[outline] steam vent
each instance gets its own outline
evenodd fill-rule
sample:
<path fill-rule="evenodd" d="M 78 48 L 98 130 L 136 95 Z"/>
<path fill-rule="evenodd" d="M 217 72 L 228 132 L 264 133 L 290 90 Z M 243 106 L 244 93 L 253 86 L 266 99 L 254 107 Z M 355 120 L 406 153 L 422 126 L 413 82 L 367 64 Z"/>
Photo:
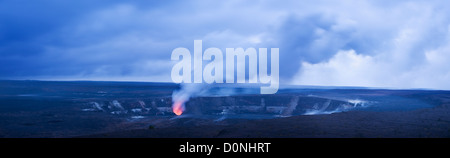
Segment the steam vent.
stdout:
<path fill-rule="evenodd" d="M 279 116 L 306 115 L 311 114 L 326 114 L 344 111 L 363 106 L 363 103 L 346 101 L 310 96 L 303 96 L 299 95 L 295 96 L 289 95 L 267 95 L 263 96 L 259 95 L 241 95 L 237 96 L 217 97 L 194 97 L 184 103 L 183 115 L 217 115 L 240 114 L 257 114 Z M 157 98 L 145 99 L 126 99 L 109 101 L 107 100 L 90 100 L 87 104 L 93 107 L 89 111 L 101 111 L 108 112 L 112 114 L 134 114 L 138 113 L 148 115 L 175 115 L 172 105 L 179 107 L 181 103 L 172 102 L 171 97 L 155 97 Z M 181 115 L 181 111 L 178 111 L 177 115 Z"/>

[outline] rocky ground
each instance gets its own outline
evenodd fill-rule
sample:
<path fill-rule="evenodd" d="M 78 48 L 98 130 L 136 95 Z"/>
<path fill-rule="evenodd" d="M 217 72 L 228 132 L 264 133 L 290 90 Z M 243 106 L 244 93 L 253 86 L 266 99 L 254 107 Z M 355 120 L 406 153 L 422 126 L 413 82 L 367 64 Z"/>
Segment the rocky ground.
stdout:
<path fill-rule="evenodd" d="M 288 138 L 295 137 L 318 138 L 363 138 L 367 137 L 372 138 L 387 138 L 410 137 L 417 138 L 440 137 L 450 137 L 450 104 L 446 103 L 433 108 L 410 111 L 386 112 L 355 111 L 338 113 L 326 115 L 319 115 L 297 116 L 282 118 L 262 120 L 229 120 L 220 124 L 206 120 L 190 118 L 186 118 L 171 120 L 160 120 L 160 122 L 150 122 L 147 128 L 136 129 L 84 136 L 83 137 L 150 137 L 170 137 L 183 138 L 187 137 L 202 138 L 267 138 Z"/>
<path fill-rule="evenodd" d="M 278 138 L 302 137 L 313 138 L 344 137 L 348 138 L 361 137 L 450 137 L 450 91 L 416 90 L 337 89 L 290 89 L 280 90 L 279 94 L 267 96 L 256 94 L 250 94 L 218 97 L 212 96 L 191 98 L 187 104 L 186 113 L 176 118 L 171 111 L 171 94 L 179 86 L 171 84 L 149 83 L 95 82 L 53 82 L 31 81 L 0 81 L 0 137 L 12 138 L 35 137 L 51 138 L 56 137 L 115 137 L 191 138 L 257 138 L 261 137 Z M 353 105 L 363 105 L 352 103 L 351 98 L 360 98 L 374 104 L 363 108 L 330 114 L 312 115 L 301 115 L 307 109 L 316 107 L 323 110 L 333 110 Z M 236 115 L 240 115 L 249 113 L 283 117 L 258 118 L 231 117 L 224 119 L 218 119 L 225 108 Z M 287 115 L 278 114 L 274 113 L 273 107 L 294 107 Z M 291 114 L 295 116 L 284 117 Z"/>

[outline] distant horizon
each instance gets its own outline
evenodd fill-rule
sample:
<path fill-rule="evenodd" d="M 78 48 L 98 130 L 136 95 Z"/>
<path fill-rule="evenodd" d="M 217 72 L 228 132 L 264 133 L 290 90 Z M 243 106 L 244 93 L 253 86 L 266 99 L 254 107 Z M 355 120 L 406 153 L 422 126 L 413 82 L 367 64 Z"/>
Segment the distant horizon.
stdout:
<path fill-rule="evenodd" d="M 283 89 L 354 89 L 383 90 L 415 90 L 438 91 L 450 91 L 450 90 L 442 89 L 419 88 L 406 88 L 384 87 L 374 87 L 352 86 L 337 86 L 315 85 L 300 85 L 284 84 L 280 84 L 280 90 Z M 166 84 L 181 85 L 185 84 L 200 85 L 206 85 L 203 83 L 185 83 L 163 82 L 142 81 L 136 80 L 69 80 L 71 79 L 63 80 L 54 80 L 34 79 L 0 79 L 0 82 L 7 81 L 25 81 L 48 82 L 105 82 L 128 83 L 159 83 Z M 216 87 L 222 87 L 227 86 L 243 88 L 258 88 L 259 84 L 253 85 L 242 83 L 214 83 L 209 86 Z"/>

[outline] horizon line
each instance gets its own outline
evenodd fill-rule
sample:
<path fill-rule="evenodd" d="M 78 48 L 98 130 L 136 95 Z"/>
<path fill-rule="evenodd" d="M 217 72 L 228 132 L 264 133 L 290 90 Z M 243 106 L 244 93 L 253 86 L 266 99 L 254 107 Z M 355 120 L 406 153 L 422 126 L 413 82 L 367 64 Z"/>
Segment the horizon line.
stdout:
<path fill-rule="evenodd" d="M 450 90 L 441 89 L 423 88 L 407 88 L 387 87 L 376 87 L 354 86 L 347 86 L 331 85 L 333 86 L 327 85 L 305 85 L 285 84 L 281 84 L 280 82 L 280 89 L 358 89 L 381 90 L 416 90 L 439 91 L 450 91 Z M 131 83 L 129 82 L 140 83 L 153 83 L 172 84 L 176 85 L 189 84 L 206 84 L 204 83 L 181 83 L 154 81 L 132 80 L 94 80 L 84 79 L 86 80 L 80 79 L 81 80 L 76 79 L 70 80 L 71 79 L 58 80 L 36 79 L 0 79 L 0 82 L 7 81 L 25 81 L 48 82 L 120 82 L 127 83 L 125 82 Z M 239 85 L 236 87 L 252 87 L 256 88 L 256 84 L 249 85 L 248 84 L 245 86 L 246 83 L 213 83 L 209 85 L 216 85 L 214 86 L 221 85 Z"/>

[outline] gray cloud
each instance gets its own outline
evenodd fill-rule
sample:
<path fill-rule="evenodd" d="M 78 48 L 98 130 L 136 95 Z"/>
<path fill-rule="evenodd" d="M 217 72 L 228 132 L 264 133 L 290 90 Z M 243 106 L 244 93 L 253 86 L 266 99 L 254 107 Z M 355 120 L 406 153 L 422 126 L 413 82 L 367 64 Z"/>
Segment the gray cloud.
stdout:
<path fill-rule="evenodd" d="M 362 1 L 358 0 L 338 1 L 253 1 L 249 2 L 237 1 L 215 2 L 199 0 L 195 1 L 170 1 L 158 2 L 136 1 L 77 1 L 72 2 L 46 1 L 21 3 L 16 1 L 2 1 L 0 5 L 0 79 L 77 79 L 170 81 L 170 71 L 174 63 L 169 60 L 173 48 L 184 47 L 193 50 L 193 40 L 199 39 L 203 41 L 204 48 L 217 47 L 223 50 L 228 47 L 280 47 L 280 66 L 281 84 L 349 85 L 414 88 L 450 88 L 443 84 L 449 75 L 448 65 L 444 62 L 448 57 L 448 44 L 449 9 L 446 1 Z"/>

